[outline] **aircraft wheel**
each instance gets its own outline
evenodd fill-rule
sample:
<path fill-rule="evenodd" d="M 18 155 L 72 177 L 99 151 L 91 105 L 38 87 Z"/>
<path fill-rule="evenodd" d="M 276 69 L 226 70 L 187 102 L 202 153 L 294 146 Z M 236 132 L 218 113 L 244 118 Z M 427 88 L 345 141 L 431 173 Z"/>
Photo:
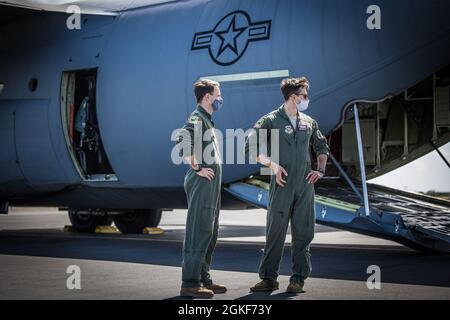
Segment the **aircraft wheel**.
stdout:
<path fill-rule="evenodd" d="M 73 209 L 69 209 L 68 215 L 70 220 L 73 227 L 76 231 L 89 233 L 94 232 L 97 226 L 102 225 L 112 225 L 112 217 L 105 215 L 98 215 L 81 212 L 77 210 Z"/>
<path fill-rule="evenodd" d="M 136 210 L 119 215 L 114 215 L 113 219 L 116 226 L 122 233 L 127 234 L 131 234 L 135 233 L 141 234 L 145 227 L 157 227 L 160 223 L 162 211 L 161 209 L 147 209 L 143 210 Z"/>

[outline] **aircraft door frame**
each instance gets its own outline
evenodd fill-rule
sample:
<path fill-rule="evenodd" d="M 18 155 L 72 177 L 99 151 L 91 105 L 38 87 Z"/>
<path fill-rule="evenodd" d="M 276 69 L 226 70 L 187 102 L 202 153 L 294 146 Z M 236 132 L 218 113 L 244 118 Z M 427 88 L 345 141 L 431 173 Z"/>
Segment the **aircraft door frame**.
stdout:
<path fill-rule="evenodd" d="M 82 69 L 66 71 L 62 72 L 61 85 L 61 119 L 65 139 L 71 159 L 80 177 L 85 181 L 118 181 L 118 180 L 110 164 L 102 143 L 101 136 L 97 121 L 96 96 L 97 68 L 90 68 L 86 69 Z"/>

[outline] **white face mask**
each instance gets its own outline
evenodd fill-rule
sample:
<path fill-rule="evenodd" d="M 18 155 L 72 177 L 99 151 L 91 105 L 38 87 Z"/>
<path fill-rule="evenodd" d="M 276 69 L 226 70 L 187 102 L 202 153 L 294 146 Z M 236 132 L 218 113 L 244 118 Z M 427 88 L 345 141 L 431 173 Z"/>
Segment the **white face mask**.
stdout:
<path fill-rule="evenodd" d="M 301 102 L 297 104 L 297 108 L 299 112 L 303 112 L 307 110 L 309 105 L 309 100 L 301 100 L 303 101 L 299 101 Z"/>

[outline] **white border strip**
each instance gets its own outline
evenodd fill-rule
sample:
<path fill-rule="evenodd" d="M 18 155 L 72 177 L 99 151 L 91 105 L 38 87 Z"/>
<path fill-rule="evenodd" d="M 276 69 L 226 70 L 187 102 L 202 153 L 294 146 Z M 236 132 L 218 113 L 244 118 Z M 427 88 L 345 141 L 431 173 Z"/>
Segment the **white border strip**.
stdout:
<path fill-rule="evenodd" d="M 267 79 L 276 78 L 289 77 L 289 70 L 286 69 L 284 70 L 265 71 L 259 72 L 242 73 L 234 74 L 218 75 L 201 77 L 200 79 L 208 79 L 220 82 L 246 81 L 249 80 Z"/>

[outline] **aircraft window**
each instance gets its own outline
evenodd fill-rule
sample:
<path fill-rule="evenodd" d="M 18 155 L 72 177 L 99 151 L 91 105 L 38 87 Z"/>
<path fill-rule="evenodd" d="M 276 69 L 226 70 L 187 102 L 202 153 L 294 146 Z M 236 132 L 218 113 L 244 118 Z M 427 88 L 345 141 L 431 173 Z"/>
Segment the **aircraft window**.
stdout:
<path fill-rule="evenodd" d="M 0 83 L 0 96 L 2 93 L 4 88 L 4 84 L 2 83 Z"/>

